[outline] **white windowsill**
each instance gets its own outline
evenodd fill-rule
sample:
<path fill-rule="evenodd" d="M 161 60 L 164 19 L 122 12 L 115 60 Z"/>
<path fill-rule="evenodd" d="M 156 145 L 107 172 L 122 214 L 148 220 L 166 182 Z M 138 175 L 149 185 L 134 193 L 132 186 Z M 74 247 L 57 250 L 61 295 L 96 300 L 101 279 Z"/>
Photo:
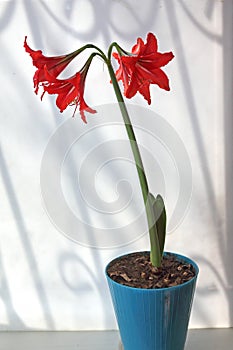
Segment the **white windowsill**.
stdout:
<path fill-rule="evenodd" d="M 0 350 L 71 350 L 120 350 L 121 348 L 119 340 L 119 335 L 117 331 L 103 331 L 55 332 L 32 332 L 25 331 L 23 332 L 0 332 Z M 227 350 L 232 349 L 233 337 L 233 328 L 228 329 L 214 329 L 190 330 L 188 334 L 185 350 Z"/>

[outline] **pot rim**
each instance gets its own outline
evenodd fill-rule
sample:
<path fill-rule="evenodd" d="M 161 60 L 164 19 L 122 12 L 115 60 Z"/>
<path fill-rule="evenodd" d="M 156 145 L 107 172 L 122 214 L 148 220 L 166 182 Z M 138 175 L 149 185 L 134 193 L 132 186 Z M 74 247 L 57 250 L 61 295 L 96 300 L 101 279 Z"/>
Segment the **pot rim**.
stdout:
<path fill-rule="evenodd" d="M 106 266 L 105 271 L 105 275 L 107 279 L 111 284 L 119 286 L 121 288 L 123 288 L 137 291 L 141 291 L 149 293 L 156 292 L 156 293 L 178 289 L 188 285 L 189 284 L 193 283 L 197 278 L 199 273 L 199 268 L 195 261 L 194 261 L 190 258 L 184 255 L 182 255 L 178 253 L 167 251 L 164 252 L 164 256 L 169 254 L 174 256 L 182 261 L 183 261 L 190 264 L 194 267 L 196 273 L 195 276 L 188 281 L 176 286 L 174 286 L 163 288 L 150 288 L 152 289 L 146 288 L 140 288 L 128 286 L 122 284 L 115 281 L 108 275 L 107 270 L 109 266 L 112 262 L 128 255 L 134 254 L 137 253 L 151 253 L 148 251 L 134 251 L 132 252 L 123 254 L 111 260 Z"/>

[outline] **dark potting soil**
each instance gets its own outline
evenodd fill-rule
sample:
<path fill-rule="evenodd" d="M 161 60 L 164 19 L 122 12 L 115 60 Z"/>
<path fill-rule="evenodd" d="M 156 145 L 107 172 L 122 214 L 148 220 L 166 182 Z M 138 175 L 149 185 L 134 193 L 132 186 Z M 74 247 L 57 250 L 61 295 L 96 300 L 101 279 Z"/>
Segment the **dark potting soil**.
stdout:
<path fill-rule="evenodd" d="M 194 277 L 196 273 L 194 268 L 192 265 L 177 259 L 173 254 L 166 253 L 163 258 L 161 267 L 157 268 L 151 265 L 149 252 L 138 252 L 137 253 L 133 253 L 114 260 L 109 265 L 107 272 L 110 278 L 119 283 L 130 287 L 150 289 L 166 288 L 182 284 L 188 281 Z"/>

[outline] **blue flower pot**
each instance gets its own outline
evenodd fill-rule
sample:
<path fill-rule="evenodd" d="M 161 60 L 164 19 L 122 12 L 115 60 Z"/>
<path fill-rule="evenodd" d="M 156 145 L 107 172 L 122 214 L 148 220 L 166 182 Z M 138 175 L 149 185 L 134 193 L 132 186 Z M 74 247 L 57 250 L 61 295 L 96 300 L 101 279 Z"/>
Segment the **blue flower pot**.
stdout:
<path fill-rule="evenodd" d="M 196 276 L 187 282 L 177 286 L 159 289 L 143 289 L 130 287 L 122 285 L 112 280 L 107 274 L 108 264 L 106 268 L 106 275 L 115 311 L 124 350 L 183 350 L 185 345 L 186 338 L 191 309 L 195 288 L 197 277 L 199 270 L 195 262 L 188 258 L 174 253 L 168 253 L 173 255 L 179 260 L 185 263 L 192 264 L 196 272 Z"/>

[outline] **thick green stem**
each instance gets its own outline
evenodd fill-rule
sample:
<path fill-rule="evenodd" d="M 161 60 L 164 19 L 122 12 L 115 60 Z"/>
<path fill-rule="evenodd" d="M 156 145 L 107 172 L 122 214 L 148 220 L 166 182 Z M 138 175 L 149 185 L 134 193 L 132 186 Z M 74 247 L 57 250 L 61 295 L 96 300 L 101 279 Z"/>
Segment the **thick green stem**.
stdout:
<path fill-rule="evenodd" d="M 148 224 L 150 237 L 151 251 L 151 261 L 154 266 L 160 266 L 161 262 L 161 256 L 158 238 L 158 236 L 154 234 L 155 217 L 152 206 L 151 199 L 149 195 L 149 190 L 147 180 L 145 174 L 144 168 L 139 150 L 134 132 L 127 109 L 113 69 L 111 64 L 110 59 L 106 60 L 106 61 L 112 82 L 119 105 L 124 122 L 130 143 L 134 158 L 141 188 L 144 202 L 145 205 Z"/>

